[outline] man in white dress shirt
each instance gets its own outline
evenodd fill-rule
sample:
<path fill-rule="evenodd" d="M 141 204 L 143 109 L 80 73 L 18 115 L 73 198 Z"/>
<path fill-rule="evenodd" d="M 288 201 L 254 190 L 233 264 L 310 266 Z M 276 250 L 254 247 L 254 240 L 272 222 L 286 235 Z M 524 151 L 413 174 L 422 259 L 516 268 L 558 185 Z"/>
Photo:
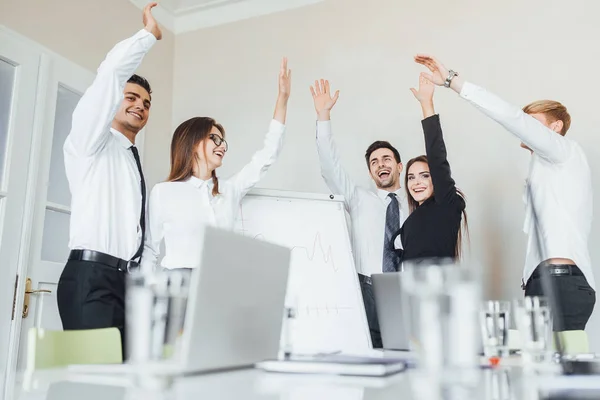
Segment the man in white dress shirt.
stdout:
<path fill-rule="evenodd" d="M 73 113 L 71 130 L 64 144 L 65 168 L 72 196 L 69 245 L 71 252 L 58 284 L 57 297 L 63 328 L 68 330 L 116 327 L 120 329 L 124 345 L 125 307 L 125 275 L 129 268 L 136 266 L 143 247 L 145 202 L 145 185 L 135 141 L 136 134 L 146 125 L 150 111 L 151 93 L 148 81 L 134 74 L 148 50 L 163 36 L 150 11 L 157 3 L 149 3 L 143 11 L 144 28 L 130 38 L 118 43 L 109 53 L 98 69 L 96 79 L 83 95 Z"/>
<path fill-rule="evenodd" d="M 406 217 L 402 209 L 402 205 L 404 197 L 401 192 L 400 177 L 403 167 L 399 153 L 391 144 L 385 141 L 377 141 L 371 144 L 366 151 L 365 158 L 370 175 L 377 188 L 376 192 L 357 185 L 342 167 L 332 136 L 331 129 L 330 113 L 339 96 L 339 90 L 332 97 L 328 80 L 315 81 L 315 87 L 311 89 L 317 114 L 317 146 L 323 178 L 331 191 L 344 196 L 346 211 L 350 214 L 351 224 L 352 247 L 371 335 L 372 344 L 374 348 L 382 347 L 382 343 L 371 282 L 371 274 L 396 271 L 399 264 L 399 258 L 392 242 L 393 235 L 401 226 Z"/>
<path fill-rule="evenodd" d="M 537 101 L 526 106 L 522 110 L 506 102 L 482 88 L 463 80 L 452 70 L 448 71 L 441 62 L 428 55 L 416 55 L 415 61 L 426 66 L 433 73 L 423 75 L 438 85 L 449 87 L 489 117 L 496 121 L 521 140 L 521 146 L 531 152 L 531 157 L 528 181 L 531 195 L 524 196 L 527 211 L 523 229 L 528 235 L 527 251 L 522 280 L 522 286 L 526 296 L 543 296 L 540 272 L 545 267 L 552 278 L 562 318 L 554 320 L 554 330 L 584 330 L 595 304 L 595 285 L 588 245 L 592 219 L 592 191 L 590 170 L 585 153 L 579 144 L 565 136 L 570 126 L 571 118 L 565 107 L 559 102 L 547 100 Z M 535 229 L 541 239 L 541 255 L 536 244 Z M 538 220 L 538 227 L 534 225 L 533 206 Z"/>

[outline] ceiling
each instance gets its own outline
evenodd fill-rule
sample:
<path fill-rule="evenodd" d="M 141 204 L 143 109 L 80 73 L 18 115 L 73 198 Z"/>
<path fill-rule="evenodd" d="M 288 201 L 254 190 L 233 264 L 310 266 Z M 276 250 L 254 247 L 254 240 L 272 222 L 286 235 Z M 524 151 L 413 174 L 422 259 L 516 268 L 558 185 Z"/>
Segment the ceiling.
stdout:
<path fill-rule="evenodd" d="M 320 2 L 325 0 L 158 0 L 159 6 L 154 9 L 153 13 L 158 21 L 168 29 L 176 34 L 223 24 L 304 6 Z M 141 9 L 147 4 L 149 0 L 129 0 Z"/>

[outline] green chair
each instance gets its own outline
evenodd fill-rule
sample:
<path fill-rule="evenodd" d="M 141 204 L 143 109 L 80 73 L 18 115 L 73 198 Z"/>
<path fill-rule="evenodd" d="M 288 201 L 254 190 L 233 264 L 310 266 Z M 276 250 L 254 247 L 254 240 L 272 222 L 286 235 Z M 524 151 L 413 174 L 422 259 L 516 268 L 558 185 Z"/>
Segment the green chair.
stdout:
<path fill-rule="evenodd" d="M 560 337 L 564 353 L 569 355 L 573 355 L 589 353 L 589 342 L 587 333 L 583 330 L 571 330 L 569 331 L 563 331 L 559 332 Z M 509 349 L 522 349 L 521 339 L 517 330 L 509 330 L 508 337 Z M 556 344 L 553 339 L 553 347 L 556 351 Z"/>
<path fill-rule="evenodd" d="M 63 331 L 50 331 L 42 329 L 31 328 L 28 333 L 27 370 L 31 371 L 41 369 L 58 368 L 73 364 L 115 364 L 122 363 L 122 351 L 120 331 L 116 328 Z"/>
<path fill-rule="evenodd" d="M 589 353 L 589 344 L 588 337 L 587 333 L 583 330 L 570 330 L 568 331 L 563 331 L 559 332 L 560 337 L 563 348 L 564 353 L 569 355 L 573 355 Z M 553 342 L 555 350 L 557 345 Z"/>

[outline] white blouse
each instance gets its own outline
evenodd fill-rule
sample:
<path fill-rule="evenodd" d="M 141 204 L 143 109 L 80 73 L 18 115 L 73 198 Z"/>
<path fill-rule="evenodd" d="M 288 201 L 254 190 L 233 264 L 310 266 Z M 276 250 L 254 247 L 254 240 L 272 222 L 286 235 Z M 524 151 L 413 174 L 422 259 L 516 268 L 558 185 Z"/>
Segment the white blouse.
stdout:
<path fill-rule="evenodd" d="M 266 135 L 263 148 L 254 154 L 251 161 L 239 172 L 229 179 L 219 179 L 219 193 L 216 197 L 212 195 L 213 184 L 211 180 L 204 181 L 195 177 L 179 182 L 165 182 L 155 185 L 150 194 L 148 209 L 148 230 L 141 262 L 141 269 L 148 270 L 155 268 L 160 252 L 160 242 L 165 239 L 165 255 L 161 263 L 163 268 L 196 268 L 200 265 L 205 226 L 209 225 L 226 229 L 233 229 L 242 199 L 260 180 L 277 158 L 282 147 L 285 126 L 273 119 Z"/>

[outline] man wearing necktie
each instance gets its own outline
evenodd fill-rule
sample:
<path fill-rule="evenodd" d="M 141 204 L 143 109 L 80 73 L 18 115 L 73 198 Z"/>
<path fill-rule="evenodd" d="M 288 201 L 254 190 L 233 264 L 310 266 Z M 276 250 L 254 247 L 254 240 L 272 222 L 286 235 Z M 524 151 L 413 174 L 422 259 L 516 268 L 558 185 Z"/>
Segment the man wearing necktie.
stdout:
<path fill-rule="evenodd" d="M 376 141 L 367 148 L 365 158 L 370 176 L 376 187 L 376 191 L 356 185 L 354 181 L 342 167 L 331 131 L 330 113 L 338 98 L 339 92 L 332 95 L 328 81 L 319 80 L 311 90 L 317 115 L 317 146 L 321 167 L 321 173 L 327 185 L 332 192 L 344 196 L 346 211 L 350 214 L 352 248 L 359 279 L 373 346 L 382 348 L 382 344 L 370 274 L 396 271 L 399 267 L 398 249 L 401 245 L 399 239 L 393 244 L 392 237 L 399 228 L 406 217 L 402 211 L 403 196 L 400 186 L 400 174 L 403 168 L 399 152 L 387 141 Z"/>
<path fill-rule="evenodd" d="M 83 95 L 73 113 L 71 130 L 64 144 L 65 168 L 72 196 L 69 246 L 71 250 L 68 261 L 61 275 L 57 290 L 58 307 L 64 330 L 70 330 L 115 327 L 120 328 L 124 355 L 125 333 L 125 274 L 138 266 L 144 243 L 146 188 L 138 150 L 135 144 L 136 135 L 147 124 L 151 103 L 151 88 L 147 81 L 134 73 L 146 54 L 162 34 L 150 11 L 157 3 L 149 3 L 143 11 L 144 28 L 130 38 L 118 43 L 109 53 L 98 69 L 96 78 Z"/>

